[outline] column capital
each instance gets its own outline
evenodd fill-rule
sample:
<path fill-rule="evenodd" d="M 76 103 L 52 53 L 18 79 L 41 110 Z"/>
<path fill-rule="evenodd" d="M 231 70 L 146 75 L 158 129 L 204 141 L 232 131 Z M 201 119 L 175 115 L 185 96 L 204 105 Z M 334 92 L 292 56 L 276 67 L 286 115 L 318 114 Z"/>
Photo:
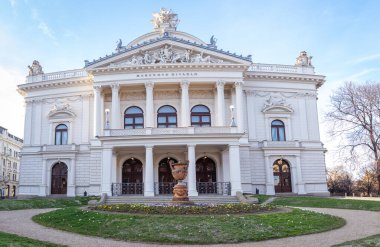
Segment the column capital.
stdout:
<path fill-rule="evenodd" d="M 180 83 L 180 85 L 182 89 L 187 88 L 189 87 L 190 83 L 190 81 L 188 80 L 182 80 Z"/>
<path fill-rule="evenodd" d="M 238 81 L 234 82 L 235 89 L 236 88 L 241 87 L 245 84 L 244 83 L 243 81 Z"/>
<path fill-rule="evenodd" d="M 120 86 L 120 84 L 118 83 L 113 83 L 110 85 L 112 90 L 114 91 L 115 90 L 119 90 Z"/>
<path fill-rule="evenodd" d="M 196 144 L 187 144 L 187 147 L 190 148 L 195 148 L 196 146 Z"/>
<path fill-rule="evenodd" d="M 145 144 L 147 145 L 144 145 L 146 149 L 153 149 L 154 147 L 154 145 L 149 144 Z"/>
<path fill-rule="evenodd" d="M 93 88 L 96 92 L 100 92 L 102 88 L 102 86 L 100 85 L 94 85 Z"/>
<path fill-rule="evenodd" d="M 150 88 L 148 89 L 153 89 L 154 87 L 154 82 L 152 81 L 149 81 L 145 82 L 145 88 L 147 89 Z"/>
<path fill-rule="evenodd" d="M 223 80 L 219 80 L 216 82 L 216 86 L 219 88 L 223 88 L 226 82 Z"/>

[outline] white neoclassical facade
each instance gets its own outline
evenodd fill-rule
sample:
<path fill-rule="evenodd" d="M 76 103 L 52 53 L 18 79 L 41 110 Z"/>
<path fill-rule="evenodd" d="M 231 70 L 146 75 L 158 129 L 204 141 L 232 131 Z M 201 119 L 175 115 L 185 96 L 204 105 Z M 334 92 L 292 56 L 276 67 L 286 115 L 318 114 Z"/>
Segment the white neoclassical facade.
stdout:
<path fill-rule="evenodd" d="M 238 55 L 218 48 L 214 37 L 207 43 L 192 35 L 177 30 L 178 18 L 171 10 L 162 9 L 154 15 L 154 31 L 141 36 L 125 45 L 119 40 L 115 52 L 92 61 L 85 61 L 85 68 L 45 74 L 37 60 L 29 67 L 30 71 L 25 83 L 19 86 L 19 92 L 25 97 L 26 107 L 24 146 L 22 151 L 19 193 L 25 195 L 38 195 L 65 194 L 69 196 L 91 194 L 156 196 L 170 193 L 174 180 L 170 173 L 169 164 L 181 160 L 189 160 L 189 172 L 186 180 L 190 195 L 209 194 L 234 195 L 238 192 L 271 194 L 287 192 L 298 194 L 327 193 L 324 154 L 325 150 L 320 140 L 317 107 L 317 90 L 324 82 L 324 76 L 316 75 L 307 52 L 301 52 L 294 65 L 286 65 L 253 63 L 251 56 Z"/>

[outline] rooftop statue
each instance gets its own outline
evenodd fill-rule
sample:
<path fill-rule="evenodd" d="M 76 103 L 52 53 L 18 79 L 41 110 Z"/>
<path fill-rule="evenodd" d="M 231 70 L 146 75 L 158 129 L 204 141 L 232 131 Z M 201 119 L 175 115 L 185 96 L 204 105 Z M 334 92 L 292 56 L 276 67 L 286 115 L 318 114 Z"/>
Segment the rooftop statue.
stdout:
<path fill-rule="evenodd" d="M 117 46 L 115 50 L 118 52 L 119 52 L 124 49 L 126 48 L 126 47 L 122 45 L 122 41 L 120 38 L 118 42 L 117 40 Z"/>
<path fill-rule="evenodd" d="M 210 44 L 209 42 L 208 46 L 213 48 L 217 48 L 216 44 L 217 40 L 214 36 L 213 34 L 210 39 Z"/>
<path fill-rule="evenodd" d="M 312 56 L 307 56 L 307 52 L 305 51 L 301 51 L 299 56 L 296 58 L 296 62 L 295 65 L 298 66 L 312 66 L 311 62 Z"/>
<path fill-rule="evenodd" d="M 43 69 L 42 71 L 42 66 L 40 64 L 37 60 L 35 60 L 33 61 L 31 67 L 30 65 L 28 66 L 29 70 L 29 76 L 39 75 L 40 74 L 44 74 Z"/>
<path fill-rule="evenodd" d="M 167 31 L 175 31 L 177 26 L 179 22 L 179 20 L 176 14 L 170 10 L 161 7 L 160 12 L 156 13 L 153 13 L 153 18 L 152 22 L 154 23 L 154 28 L 155 30 L 159 30 L 163 33 Z"/>

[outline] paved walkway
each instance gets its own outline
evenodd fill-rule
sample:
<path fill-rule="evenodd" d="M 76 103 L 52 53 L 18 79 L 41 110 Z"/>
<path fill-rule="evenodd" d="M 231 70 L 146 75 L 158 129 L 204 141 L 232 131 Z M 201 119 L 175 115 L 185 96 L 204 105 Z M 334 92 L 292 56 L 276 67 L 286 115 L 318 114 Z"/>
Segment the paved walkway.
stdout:
<path fill-rule="evenodd" d="M 314 247 L 326 247 L 346 241 L 357 239 L 380 233 L 380 212 L 374 212 L 354 210 L 332 209 L 326 209 L 314 208 L 310 210 L 335 215 L 343 218 L 348 222 L 345 226 L 339 229 L 327 232 L 309 235 L 257 242 L 250 242 L 231 245 L 207 245 L 217 247 L 228 246 L 271 247 L 276 246 L 297 247 L 301 246 Z M 158 246 L 153 244 L 142 244 L 138 243 L 117 241 L 95 237 L 90 237 L 72 233 L 56 230 L 42 226 L 33 222 L 31 219 L 34 215 L 54 210 L 55 209 L 27 209 L 29 210 L 0 211 L 0 231 L 12 233 L 35 239 L 71 246 L 77 246 L 84 247 L 89 246 L 93 247 L 98 246 L 117 247 L 126 246 L 130 247 L 137 246 Z M 172 247 L 175 245 L 168 245 Z"/>

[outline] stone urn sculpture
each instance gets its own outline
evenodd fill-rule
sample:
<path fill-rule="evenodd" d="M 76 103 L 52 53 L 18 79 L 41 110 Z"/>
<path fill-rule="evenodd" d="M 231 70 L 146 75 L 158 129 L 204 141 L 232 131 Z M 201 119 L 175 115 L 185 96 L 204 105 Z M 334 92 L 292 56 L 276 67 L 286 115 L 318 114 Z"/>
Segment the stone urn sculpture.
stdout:
<path fill-rule="evenodd" d="M 178 203 L 188 203 L 189 201 L 188 194 L 188 190 L 186 185 L 183 181 L 186 177 L 188 173 L 188 161 L 184 162 L 180 161 L 177 163 L 169 163 L 174 179 L 178 181 L 178 183 L 174 186 L 173 191 L 173 197 L 172 201 Z"/>

